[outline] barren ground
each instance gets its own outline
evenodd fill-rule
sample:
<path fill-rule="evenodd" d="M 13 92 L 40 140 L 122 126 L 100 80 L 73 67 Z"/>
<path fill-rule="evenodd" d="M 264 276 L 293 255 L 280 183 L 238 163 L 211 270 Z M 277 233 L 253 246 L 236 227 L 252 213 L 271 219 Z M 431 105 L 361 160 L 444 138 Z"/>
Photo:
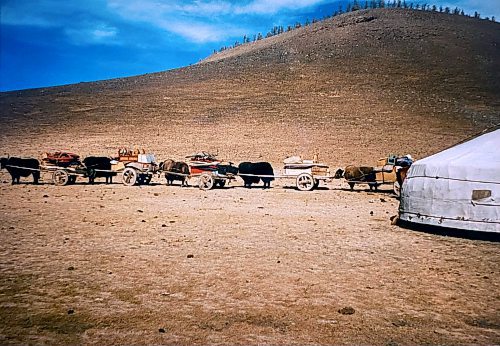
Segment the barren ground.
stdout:
<path fill-rule="evenodd" d="M 226 188 L 205 192 L 193 187 L 165 186 L 161 179 L 150 186 L 126 187 L 120 184 L 90 186 L 79 180 L 75 186 L 57 187 L 49 184 L 47 175 L 41 185 L 10 186 L 7 173 L 1 174 L 0 312 L 0 343 L 5 344 L 378 344 L 494 344 L 500 342 L 499 295 L 499 243 L 445 237 L 407 230 L 391 225 L 389 217 L 397 213 L 398 201 L 387 191 L 372 193 L 360 186 L 352 193 L 339 179 L 314 192 L 300 192 L 293 188 L 293 181 L 277 181 L 271 190 L 244 189 L 239 181 Z"/>

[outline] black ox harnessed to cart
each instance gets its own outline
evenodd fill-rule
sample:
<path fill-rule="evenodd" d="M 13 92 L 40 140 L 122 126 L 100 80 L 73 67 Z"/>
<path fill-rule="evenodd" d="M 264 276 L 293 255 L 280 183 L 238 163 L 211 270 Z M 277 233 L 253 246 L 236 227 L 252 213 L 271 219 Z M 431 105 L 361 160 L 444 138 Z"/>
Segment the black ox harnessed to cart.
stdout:
<path fill-rule="evenodd" d="M 254 163 L 250 162 L 241 162 L 238 167 L 240 177 L 243 179 L 245 187 L 250 188 L 252 184 L 258 184 L 262 179 L 263 183 L 263 188 L 270 188 L 270 182 L 274 180 L 274 170 L 269 162 L 258 162 Z"/>
<path fill-rule="evenodd" d="M 110 157 L 104 157 L 90 156 L 83 159 L 83 164 L 87 170 L 86 174 L 89 180 L 89 184 L 94 184 L 95 178 L 102 177 L 106 178 L 106 184 L 112 183 L 113 176 L 117 176 L 117 172 L 114 172 L 110 169 L 112 168 L 111 161 Z"/>
<path fill-rule="evenodd" d="M 33 183 L 37 185 L 40 177 L 40 164 L 38 160 L 33 158 L 28 158 L 11 157 L 7 158 L 0 158 L 0 169 L 6 169 L 12 177 L 12 185 L 20 183 L 20 177 L 28 177 L 29 175 L 33 175 Z"/>

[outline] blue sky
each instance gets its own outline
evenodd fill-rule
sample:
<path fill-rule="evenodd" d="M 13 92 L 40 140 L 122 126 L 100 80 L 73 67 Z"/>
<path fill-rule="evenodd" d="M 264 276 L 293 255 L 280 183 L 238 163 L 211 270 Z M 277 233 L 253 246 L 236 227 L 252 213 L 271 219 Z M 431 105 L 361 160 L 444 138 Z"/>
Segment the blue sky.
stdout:
<path fill-rule="evenodd" d="M 237 40 L 241 42 L 244 35 L 265 34 L 275 25 L 292 25 L 297 22 L 305 23 L 306 19 L 319 18 L 332 14 L 344 0 L 240 0 L 80 0 L 0 0 L 0 91 L 50 86 L 128 76 L 166 70 L 189 65 L 197 62 L 223 46 L 232 44 Z M 449 0 L 424 3 L 460 8 L 469 14 L 476 10 L 483 16 L 495 16 L 498 22 L 500 18 L 500 0 Z"/>

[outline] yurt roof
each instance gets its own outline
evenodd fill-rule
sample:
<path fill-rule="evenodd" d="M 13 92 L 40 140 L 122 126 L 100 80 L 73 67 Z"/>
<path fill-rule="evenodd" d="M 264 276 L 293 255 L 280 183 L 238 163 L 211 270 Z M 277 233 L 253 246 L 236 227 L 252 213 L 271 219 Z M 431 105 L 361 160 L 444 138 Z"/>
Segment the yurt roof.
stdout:
<path fill-rule="evenodd" d="M 409 176 L 422 176 L 474 181 L 480 180 L 485 182 L 500 183 L 500 129 L 485 134 L 415 162 Z"/>

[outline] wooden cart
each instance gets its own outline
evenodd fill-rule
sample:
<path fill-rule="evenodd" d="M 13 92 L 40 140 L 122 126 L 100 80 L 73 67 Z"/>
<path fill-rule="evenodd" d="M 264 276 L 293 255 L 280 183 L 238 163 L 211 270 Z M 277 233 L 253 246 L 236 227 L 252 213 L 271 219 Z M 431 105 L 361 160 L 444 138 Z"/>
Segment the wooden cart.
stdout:
<path fill-rule="evenodd" d="M 56 151 L 44 153 L 41 161 L 40 170 L 52 173 L 52 182 L 58 186 L 63 186 L 75 183 L 78 176 L 86 178 L 92 173 L 81 163 L 79 155 L 64 151 Z"/>
<path fill-rule="evenodd" d="M 410 155 L 401 156 L 395 155 L 390 155 L 385 158 L 380 158 L 377 162 L 377 166 L 373 167 L 367 167 L 347 166 L 346 170 L 350 167 L 354 167 L 359 170 L 360 176 L 355 179 L 346 179 L 352 191 L 356 184 L 366 184 L 372 189 L 377 190 L 380 185 L 391 185 L 396 195 L 399 195 L 400 189 L 400 183 L 398 180 L 398 172 L 402 169 L 406 171 L 411 165 L 413 161 Z"/>
<path fill-rule="evenodd" d="M 296 187 L 301 191 L 310 191 L 318 187 L 319 187 L 321 181 L 326 181 L 333 178 L 329 175 L 329 166 L 325 164 L 319 163 L 314 160 L 301 160 L 301 162 L 293 162 L 285 160 L 284 171 L 284 175 L 277 177 L 288 178 L 295 178 Z"/>
<path fill-rule="evenodd" d="M 127 186 L 140 185 L 146 185 L 151 182 L 153 175 L 159 172 L 159 168 L 155 161 L 155 158 L 153 154 L 146 154 L 144 150 L 139 150 L 131 151 L 124 149 L 120 149 L 118 159 L 112 162 L 112 170 L 118 172 L 122 172 L 122 183 Z"/>
<path fill-rule="evenodd" d="M 237 168 L 233 166 L 231 162 L 224 162 L 217 159 L 215 155 L 209 153 L 203 152 L 195 154 L 185 157 L 189 159 L 188 165 L 190 168 L 190 177 L 198 177 L 198 185 L 201 190 L 209 190 L 216 186 L 224 187 L 227 182 L 235 179 L 237 174 Z"/>

